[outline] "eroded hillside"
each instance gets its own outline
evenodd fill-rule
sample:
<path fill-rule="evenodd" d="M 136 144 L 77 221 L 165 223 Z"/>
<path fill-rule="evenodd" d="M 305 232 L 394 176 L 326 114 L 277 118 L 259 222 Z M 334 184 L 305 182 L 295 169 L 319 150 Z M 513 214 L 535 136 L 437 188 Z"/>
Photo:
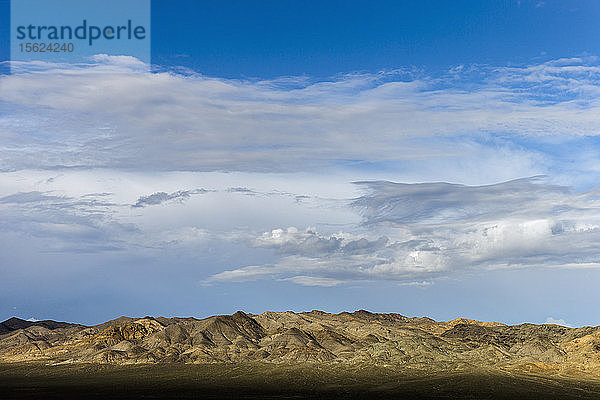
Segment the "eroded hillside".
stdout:
<path fill-rule="evenodd" d="M 139 319 L 124 317 L 93 327 L 50 321 L 29 322 L 13 318 L 0 324 L 0 362 L 43 361 L 50 363 L 113 363 L 124 364 L 174 362 L 179 363 L 265 362 L 270 363 L 332 363 L 389 365 L 410 369 L 425 369 L 456 370 L 477 367 L 498 368 L 528 372 L 575 372 L 600 373 L 600 327 L 571 328 L 555 325 L 539 325 L 527 324 L 508 326 L 498 323 L 461 319 L 445 322 L 437 322 L 428 318 L 410 318 L 397 314 L 377 314 L 362 310 L 351 313 L 332 314 L 316 311 L 302 313 L 284 312 L 266 312 L 254 316 L 240 311 L 232 315 L 213 316 L 205 319 L 149 317 Z"/>

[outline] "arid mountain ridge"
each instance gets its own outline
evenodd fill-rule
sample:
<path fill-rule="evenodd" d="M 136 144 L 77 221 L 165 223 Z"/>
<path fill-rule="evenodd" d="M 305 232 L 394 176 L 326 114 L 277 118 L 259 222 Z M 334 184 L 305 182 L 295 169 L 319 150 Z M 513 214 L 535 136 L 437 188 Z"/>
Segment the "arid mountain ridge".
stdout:
<path fill-rule="evenodd" d="M 266 312 L 254 315 L 239 311 L 232 315 L 220 315 L 203 319 L 151 317 L 137 318 L 123 317 L 95 326 L 89 326 L 51 321 L 27 321 L 15 318 L 0 323 L 0 362 L 43 361 L 50 364 L 67 363 L 105 363 L 128 364 L 173 362 L 180 363 L 219 363 L 242 362 L 293 363 L 336 363 L 390 365 L 404 368 L 449 370 L 484 367 L 517 370 L 525 372 L 564 373 L 580 372 L 600 374 L 600 327 L 572 328 L 547 324 L 540 325 L 526 324 L 510 326 L 499 323 L 460 319 L 439 323 L 429 318 L 411 318 L 392 313 L 388 314 L 373 313 L 362 310 L 350 313 L 331 314 L 316 310 L 309 312 Z"/>

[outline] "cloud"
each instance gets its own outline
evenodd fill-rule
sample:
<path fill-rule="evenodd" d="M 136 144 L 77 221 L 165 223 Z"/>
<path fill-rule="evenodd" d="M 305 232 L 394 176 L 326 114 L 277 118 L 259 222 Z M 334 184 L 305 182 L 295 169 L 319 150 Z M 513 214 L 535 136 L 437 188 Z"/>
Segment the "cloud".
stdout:
<path fill-rule="evenodd" d="M 256 233 L 281 223 L 292 225 L 304 221 L 320 220 L 327 223 L 347 223 L 348 217 L 358 221 L 355 213 L 342 207 L 332 198 L 346 197 L 355 190 L 350 183 L 340 183 L 333 177 L 326 183 L 306 177 L 230 173 L 166 172 L 162 173 L 152 172 L 91 169 L 67 170 L 59 172 L 34 170 L 0 173 L 0 248 L 0 252 L 7 256 L 18 248 L 31 255 L 42 253 L 68 258 L 69 254 L 94 253 L 97 261 L 110 259 L 107 264 L 129 263 L 128 258 L 165 256 L 165 250 L 176 252 L 181 256 L 214 252 L 220 245 L 243 247 L 245 243 L 256 239 Z M 329 198 L 327 204 L 312 195 L 302 203 L 296 202 L 296 195 L 303 196 L 304 190 Z M 256 196 L 247 196 L 245 191 L 232 192 L 227 189 L 252 187 Z M 9 263 L 3 264 L 8 268 L 20 269 L 22 265 Z"/>
<path fill-rule="evenodd" d="M 413 224 L 450 224 L 461 221 L 491 220 L 498 216 L 521 218 L 545 217 L 550 213 L 558 213 L 562 212 L 561 206 L 568 207 L 569 197 L 569 189 L 561 186 L 542 184 L 543 176 L 515 180 L 494 185 L 472 186 L 444 183 L 407 184 L 388 182 L 356 182 L 356 184 L 366 189 L 370 193 L 354 201 L 354 206 L 358 208 L 363 216 L 365 224 L 391 223 L 396 225 Z"/>
<path fill-rule="evenodd" d="M 412 286 L 424 288 L 430 286 L 434 284 L 434 282 L 430 281 L 414 281 L 410 282 L 402 282 L 398 285 L 405 286 Z"/>
<path fill-rule="evenodd" d="M 7 235 L 13 239 L 18 238 L 33 249 L 35 242 L 39 244 L 39 250 L 43 252 L 60 252 L 65 251 L 84 252 L 113 251 L 123 249 L 125 245 L 122 239 L 136 229 L 131 224 L 119 221 L 112 217 L 112 210 L 119 205 L 108 200 L 104 194 L 88 194 L 84 196 L 76 197 L 62 195 L 58 196 L 48 192 L 32 191 L 34 192 L 20 192 L 5 196 L 0 198 L 0 217 L 4 223 L 0 228 L 0 235 Z"/>
<path fill-rule="evenodd" d="M 194 194 L 203 194 L 209 192 L 204 189 L 196 189 L 194 190 L 178 191 L 173 193 L 159 192 L 154 193 L 150 195 L 144 196 L 139 197 L 136 203 L 131 207 L 139 208 L 148 206 L 153 205 L 157 205 L 173 200 L 181 202 L 187 199 Z"/>
<path fill-rule="evenodd" d="M 595 57 L 561 59 L 519 67 L 459 66 L 436 76 L 415 69 L 341 75 L 323 81 L 300 76 L 266 80 L 238 80 L 209 77 L 181 69 L 163 69 L 153 74 L 141 72 L 139 60 L 99 55 L 85 64 L 21 63 L 20 73 L 0 78 L 0 171 L 2 236 L 35 242 L 42 251 L 86 251 L 149 255 L 169 247 L 190 255 L 212 239 L 248 246 L 251 253 L 269 256 L 228 260 L 231 270 L 206 272 L 209 282 L 268 279 L 323 286 L 370 280 L 394 280 L 407 285 L 462 273 L 502 268 L 586 268 L 598 266 L 597 244 L 600 239 L 599 191 L 578 192 L 569 185 L 587 175 L 587 186 L 597 185 L 598 159 L 595 136 L 600 132 L 600 64 Z M 213 187 L 204 197 L 205 189 L 187 190 L 200 186 Z M 154 207 L 170 202 L 178 207 Z M 537 174 L 552 175 L 517 180 Z"/>
<path fill-rule="evenodd" d="M 18 243 L 30 253 L 59 254 L 93 253 L 111 265 L 133 257 L 167 257 L 167 253 L 195 258 L 220 246 L 239 249 L 224 256 L 220 267 L 205 271 L 199 264 L 198 278 L 210 283 L 257 280 L 283 281 L 308 286 L 332 286 L 369 281 L 395 281 L 404 286 L 414 286 L 439 279 L 500 269 L 541 268 L 598 268 L 600 264 L 597 248 L 600 236 L 600 193 L 598 189 L 582 192 L 550 183 L 548 178 L 534 177 L 487 185 L 467 185 L 443 183 L 398 183 L 387 181 L 361 181 L 341 185 L 334 176 L 325 181 L 289 174 L 279 176 L 257 174 L 187 173 L 175 172 L 154 174 L 90 171 L 32 171 L 0 174 L 0 217 L 4 223 L 0 227 L 4 255 Z M 243 192 L 230 192 L 229 188 L 252 187 L 257 196 L 245 196 Z M 300 193 L 310 193 L 310 201 L 295 202 Z M 211 189 L 182 190 L 178 187 L 197 187 L 201 184 Z M 150 206 L 175 201 L 176 207 Z M 307 221 L 314 225 L 303 229 L 296 228 Z M 235 256 L 238 251 L 252 256 Z M 287 228 L 271 228 L 284 223 Z"/>
<path fill-rule="evenodd" d="M 425 253 L 420 254 L 420 249 L 429 249 L 429 243 L 405 242 L 390 242 L 387 237 L 372 238 L 368 236 L 359 236 L 343 232 L 333 235 L 322 235 L 309 228 L 303 232 L 294 227 L 278 229 L 265 233 L 253 242 L 254 247 L 266 247 L 274 249 L 283 256 L 276 264 L 250 266 L 218 273 L 209 278 L 207 282 L 232 281 L 244 281 L 268 278 L 287 280 L 307 285 L 308 277 L 314 278 L 314 282 L 322 282 L 332 286 L 346 282 L 358 280 L 405 280 L 439 275 L 445 268 L 439 261 Z M 296 278 L 301 275 L 302 279 Z"/>
<path fill-rule="evenodd" d="M 260 247 L 270 247 L 275 248 L 280 252 L 286 254 L 311 254 L 309 255 L 324 254 L 334 252 L 339 249 L 342 239 L 334 236 L 328 237 L 323 237 L 308 229 L 304 232 L 300 232 L 296 227 L 291 227 L 286 230 L 280 229 L 275 229 L 270 232 L 266 232 L 260 237 L 255 240 L 255 246 Z"/>
<path fill-rule="evenodd" d="M 47 195 L 43 193 L 36 191 L 31 192 L 22 192 L 10 195 L 0 198 L 0 203 L 4 203 L 6 204 L 13 203 L 17 204 L 26 203 L 35 203 L 43 201 L 47 201 L 64 200 L 59 197 Z"/>
<path fill-rule="evenodd" d="M 384 182 L 359 183 L 369 189 L 370 193 L 356 200 L 355 205 L 363 215 L 365 224 L 402 232 L 415 239 L 427 239 L 433 244 L 427 254 L 439 256 L 450 269 L 464 268 L 571 267 L 578 264 L 596 263 L 600 260 L 595 251 L 597 241 L 600 237 L 600 215 L 598 211 L 599 199 L 597 190 L 581 193 L 575 193 L 564 187 L 544 183 L 538 178 L 511 181 L 495 185 L 474 186 L 454 185 L 440 183 L 407 185 Z"/>
<path fill-rule="evenodd" d="M 386 280 L 405 281 L 422 278 L 430 278 L 440 276 L 446 268 L 432 261 L 436 260 L 419 257 L 417 253 L 409 254 L 397 254 L 392 256 L 376 255 L 346 255 L 342 253 L 334 256 L 328 257 L 286 256 L 274 264 L 249 266 L 221 272 L 210 276 L 205 282 L 241 282 L 262 279 L 276 279 L 296 281 L 295 276 L 311 277 L 318 281 L 333 282 L 337 284 L 353 282 Z M 304 277 L 303 282 L 308 281 Z"/>
<path fill-rule="evenodd" d="M 233 187 L 227 189 L 227 192 L 234 193 L 238 193 L 252 196 L 257 194 L 258 193 L 250 189 L 243 187 Z"/>
<path fill-rule="evenodd" d="M 537 142 L 547 137 L 577 137 L 598 135 L 600 125 L 600 66 L 594 57 L 556 60 L 541 64 L 518 67 L 462 66 L 440 76 L 427 76 L 423 71 L 399 70 L 370 74 L 346 74 L 323 81 L 295 77 L 265 81 L 221 79 L 170 70 L 154 73 L 138 73 L 135 60 L 98 55 L 85 65 L 72 66 L 46 63 L 22 64 L 24 73 L 0 77 L 0 121 L 4 127 L 1 138 L 0 169 L 83 167 L 128 168 L 161 170 L 244 171 L 304 171 L 358 161 L 374 162 L 452 159 L 473 156 L 475 144 L 493 154 L 494 150 L 511 152 L 525 162 L 533 156 L 519 147 L 519 141 L 523 136 Z M 500 147 L 488 140 L 501 136 L 506 142 Z"/>
<path fill-rule="evenodd" d="M 335 286 L 343 283 L 343 281 L 329 278 L 322 278 L 307 276 L 295 276 L 293 277 L 284 279 L 303 286 L 309 286 L 330 287 Z"/>
<path fill-rule="evenodd" d="M 354 234 L 342 232 L 329 235 L 320 234 L 311 227 L 302 232 L 296 228 L 277 229 L 264 233 L 253 241 L 253 246 L 271 248 L 281 255 L 279 261 L 265 265 L 254 265 L 221 272 L 210 277 L 209 281 L 237 281 L 263 279 L 281 279 L 296 282 L 295 276 L 310 277 L 337 284 L 357 281 L 396 280 L 408 285 L 427 284 L 433 279 L 464 273 L 497 269 L 538 268 L 581 268 L 598 267 L 600 263 L 596 245 L 600 239 L 600 193 L 596 190 L 583 193 L 576 193 L 565 187 L 544 183 L 540 176 L 492 185 L 472 186 L 442 183 L 406 184 L 378 181 L 356 183 L 368 191 L 352 203 L 363 216 L 363 226 Z"/>
<path fill-rule="evenodd" d="M 260 237 L 255 239 L 253 243 L 255 247 L 266 247 L 275 248 L 279 253 L 288 254 L 314 256 L 333 254 L 337 253 L 352 254 L 369 254 L 385 246 L 389 240 L 385 237 L 381 237 L 374 240 L 369 240 L 364 237 L 356 238 L 351 235 L 342 233 L 326 236 L 321 235 L 316 232 L 314 228 L 308 228 L 303 232 L 294 227 L 290 227 L 284 230 L 280 228 L 265 233 Z"/>

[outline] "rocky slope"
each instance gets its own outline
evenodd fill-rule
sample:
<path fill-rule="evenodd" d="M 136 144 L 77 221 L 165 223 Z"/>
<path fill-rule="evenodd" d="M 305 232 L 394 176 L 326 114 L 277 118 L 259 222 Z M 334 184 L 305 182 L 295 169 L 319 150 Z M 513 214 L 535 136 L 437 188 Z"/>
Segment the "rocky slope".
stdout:
<path fill-rule="evenodd" d="M 539 325 L 527 324 L 508 326 L 498 323 L 461 319 L 445 322 L 437 322 L 428 318 L 410 318 L 397 314 L 377 314 L 362 310 L 351 313 L 332 314 L 316 311 L 302 313 L 284 312 L 267 312 L 253 316 L 240 311 L 232 315 L 213 316 L 205 319 L 148 317 L 138 319 L 124 317 L 96 326 L 87 326 L 49 321 L 31 322 L 13 318 L 0 324 L 0 362 L 43 361 L 51 364 L 79 362 L 128 364 L 169 362 L 186 363 L 213 363 L 258 361 L 270 363 L 343 363 L 356 365 L 364 363 L 413 369 L 458 370 L 468 368 L 497 368 L 530 372 L 551 372 L 560 374 L 582 372 L 600 375 L 600 327 L 571 328 L 555 325 Z"/>

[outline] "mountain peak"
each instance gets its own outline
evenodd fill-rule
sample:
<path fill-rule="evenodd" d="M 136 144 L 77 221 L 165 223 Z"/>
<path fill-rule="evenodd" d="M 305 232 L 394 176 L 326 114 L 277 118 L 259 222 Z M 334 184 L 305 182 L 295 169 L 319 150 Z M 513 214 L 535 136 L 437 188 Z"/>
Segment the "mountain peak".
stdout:
<path fill-rule="evenodd" d="M 23 322 L 29 322 L 25 320 L 17 317 L 15 317 L 14 316 L 10 318 L 0 323 L 2 323 L 2 324 L 6 323 Z"/>
<path fill-rule="evenodd" d="M 81 325 L 68 323 L 66 322 L 59 322 L 51 320 L 35 321 L 24 320 L 20 318 L 16 317 L 11 317 L 5 321 L 0 324 L 0 334 L 2 334 L 21 329 L 25 329 L 29 328 L 33 326 L 39 326 L 50 330 L 72 326 L 83 326 Z"/>

